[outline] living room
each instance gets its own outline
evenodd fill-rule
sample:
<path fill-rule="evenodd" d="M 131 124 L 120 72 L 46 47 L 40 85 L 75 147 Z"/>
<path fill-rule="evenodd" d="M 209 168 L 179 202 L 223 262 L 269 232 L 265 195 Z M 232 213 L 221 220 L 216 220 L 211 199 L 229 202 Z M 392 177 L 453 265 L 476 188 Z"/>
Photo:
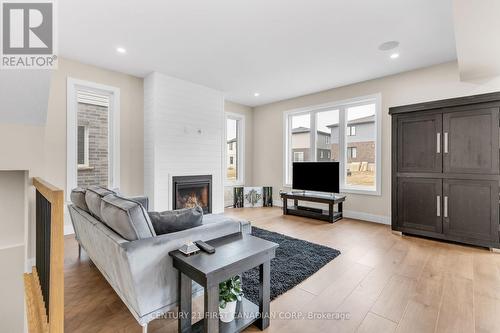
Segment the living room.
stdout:
<path fill-rule="evenodd" d="M 0 82 L 0 187 L 2 288 L 0 332 L 254 332 L 500 332 L 499 179 L 500 48 L 494 41 L 500 32 L 498 1 L 426 0 L 364 2 L 330 1 L 184 2 L 46 1 L 42 4 L 1 1 L 4 23 Z"/>

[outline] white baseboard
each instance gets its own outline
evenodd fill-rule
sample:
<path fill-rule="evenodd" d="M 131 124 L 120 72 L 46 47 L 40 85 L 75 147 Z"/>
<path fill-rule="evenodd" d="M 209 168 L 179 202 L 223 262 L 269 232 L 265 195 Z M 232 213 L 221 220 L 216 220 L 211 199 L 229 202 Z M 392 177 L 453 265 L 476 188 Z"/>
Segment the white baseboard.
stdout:
<path fill-rule="evenodd" d="M 343 210 L 343 216 L 347 218 L 349 218 L 361 220 L 371 222 L 388 225 L 391 225 L 391 217 L 389 216 L 384 216 L 366 213 L 357 211 L 347 210 Z M 273 200 L 273 205 L 278 207 L 282 207 L 282 201 L 280 200 Z M 316 205 L 312 204 L 307 205 L 313 207 Z"/>
<path fill-rule="evenodd" d="M 377 215 L 361 212 L 346 210 L 345 209 L 343 213 L 344 217 L 366 221 L 383 224 L 387 225 L 391 225 L 391 217 L 389 216 L 385 216 Z"/>
<path fill-rule="evenodd" d="M 74 234 L 74 230 L 72 225 L 65 225 L 64 228 L 64 235 L 69 235 Z"/>

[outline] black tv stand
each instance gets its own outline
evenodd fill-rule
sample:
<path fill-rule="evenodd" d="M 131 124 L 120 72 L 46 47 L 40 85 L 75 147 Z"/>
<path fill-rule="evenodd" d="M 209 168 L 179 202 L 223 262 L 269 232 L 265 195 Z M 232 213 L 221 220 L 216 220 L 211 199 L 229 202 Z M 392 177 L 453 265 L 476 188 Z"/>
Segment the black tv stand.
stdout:
<path fill-rule="evenodd" d="M 294 191 L 290 192 L 282 192 L 280 195 L 283 201 L 283 215 L 294 215 L 323 220 L 333 223 L 343 218 L 342 205 L 346 198 L 346 195 L 335 194 L 319 193 L 300 191 Z M 323 203 L 328 204 L 329 210 L 324 210 L 310 207 L 300 206 L 298 204 L 298 200 L 305 201 Z M 290 207 L 288 204 L 289 199 L 294 200 L 294 205 Z M 338 206 L 337 211 L 334 211 L 334 205 Z"/>

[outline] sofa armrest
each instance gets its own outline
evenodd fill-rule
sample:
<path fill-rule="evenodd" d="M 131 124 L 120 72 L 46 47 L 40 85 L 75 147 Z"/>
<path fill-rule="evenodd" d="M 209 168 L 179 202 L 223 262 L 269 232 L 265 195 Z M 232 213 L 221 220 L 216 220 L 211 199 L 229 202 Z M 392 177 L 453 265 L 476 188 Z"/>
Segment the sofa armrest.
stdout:
<path fill-rule="evenodd" d="M 134 298 L 139 307 L 137 311 L 140 317 L 145 316 L 144 321 L 146 322 L 154 316 L 169 310 L 178 302 L 177 288 L 178 272 L 173 266 L 172 259 L 169 255 L 170 252 L 179 248 L 188 241 L 201 240 L 205 241 L 241 232 L 241 224 L 234 220 L 225 218 L 214 221 L 204 218 L 204 223 L 200 226 L 178 232 L 166 234 L 146 239 L 129 242 L 122 244 L 130 269 L 134 292 L 127 296 Z"/>

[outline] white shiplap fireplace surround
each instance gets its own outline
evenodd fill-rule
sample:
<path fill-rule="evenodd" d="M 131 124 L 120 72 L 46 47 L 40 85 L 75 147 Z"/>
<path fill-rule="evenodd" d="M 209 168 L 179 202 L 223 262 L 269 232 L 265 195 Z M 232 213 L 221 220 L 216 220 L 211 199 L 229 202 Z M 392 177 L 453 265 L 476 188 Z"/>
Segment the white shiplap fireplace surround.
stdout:
<path fill-rule="evenodd" d="M 212 175 L 212 213 L 223 213 L 223 161 L 224 115 L 224 98 L 222 92 L 155 72 L 146 77 L 144 83 L 144 136 L 144 174 L 145 191 L 150 199 L 151 209 L 160 211 L 172 209 L 172 176 Z"/>

